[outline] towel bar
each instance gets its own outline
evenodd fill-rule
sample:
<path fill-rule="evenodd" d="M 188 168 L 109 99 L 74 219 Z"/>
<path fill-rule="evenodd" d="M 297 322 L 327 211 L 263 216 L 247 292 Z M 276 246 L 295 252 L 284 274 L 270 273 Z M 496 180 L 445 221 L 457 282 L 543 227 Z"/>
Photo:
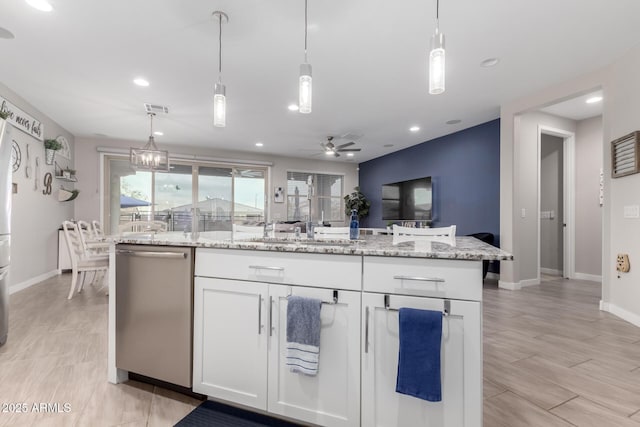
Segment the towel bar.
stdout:
<path fill-rule="evenodd" d="M 385 310 L 390 311 L 399 311 L 399 309 L 394 308 L 390 308 L 390 295 L 385 293 L 384 298 L 384 306 Z M 449 316 L 450 314 L 450 300 L 446 299 L 445 298 L 444 303 L 443 316 Z"/>
<path fill-rule="evenodd" d="M 322 300 L 321 303 L 324 304 L 333 305 L 338 304 L 339 300 L 338 295 L 338 290 L 333 290 L 333 294 L 332 301 L 326 301 Z M 292 295 L 291 290 L 290 288 L 287 297 L 288 297 Z"/>

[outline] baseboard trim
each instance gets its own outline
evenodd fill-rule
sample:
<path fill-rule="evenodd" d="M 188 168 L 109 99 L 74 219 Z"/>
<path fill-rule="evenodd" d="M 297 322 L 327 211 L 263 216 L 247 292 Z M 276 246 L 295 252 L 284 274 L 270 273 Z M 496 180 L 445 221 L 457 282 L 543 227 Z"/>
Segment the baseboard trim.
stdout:
<path fill-rule="evenodd" d="M 520 283 L 516 282 L 508 282 L 500 280 L 499 279 L 498 286 L 500 289 L 513 290 L 519 290 L 522 288 L 521 287 Z"/>
<path fill-rule="evenodd" d="M 600 304 L 600 310 L 608 312 L 636 326 L 640 327 L 640 315 L 633 313 L 621 308 L 616 305 L 611 303 L 605 302 L 601 300 L 599 306 Z"/>
<path fill-rule="evenodd" d="M 561 276 L 563 275 L 563 271 L 555 269 L 545 268 L 540 267 L 540 273 L 557 276 Z"/>
<path fill-rule="evenodd" d="M 28 288 L 36 284 L 55 276 L 59 275 L 59 270 L 56 269 L 46 273 L 40 275 L 19 283 L 13 285 L 9 287 L 9 293 L 10 295 L 17 292 Z"/>
<path fill-rule="evenodd" d="M 602 276 L 600 275 L 595 275 L 583 273 L 580 273 L 576 272 L 574 276 L 574 278 L 578 280 L 582 280 L 598 282 L 602 283 Z"/>
<path fill-rule="evenodd" d="M 536 278 L 532 279 L 520 280 L 520 286 L 523 287 L 538 285 L 540 284 L 540 280 L 539 278 Z"/>
<path fill-rule="evenodd" d="M 507 282 L 500 280 L 498 282 L 498 287 L 502 289 L 513 290 L 519 290 L 524 287 L 536 285 L 540 285 L 540 280 L 536 278 L 534 279 L 528 279 L 517 282 Z"/>

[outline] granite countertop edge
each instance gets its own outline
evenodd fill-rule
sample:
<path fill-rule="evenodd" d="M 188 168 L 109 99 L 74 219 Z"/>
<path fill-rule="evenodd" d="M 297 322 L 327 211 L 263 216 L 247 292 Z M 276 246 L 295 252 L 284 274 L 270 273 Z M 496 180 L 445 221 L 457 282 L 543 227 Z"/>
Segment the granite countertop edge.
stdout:
<path fill-rule="evenodd" d="M 181 233 L 170 233 L 146 234 L 131 236 L 121 236 L 108 239 L 118 244 L 130 244 L 206 248 L 304 253 L 393 257 L 469 260 L 499 260 L 508 261 L 513 259 L 512 254 L 471 237 L 457 237 L 455 246 L 437 242 L 421 242 L 417 244 L 413 242 L 404 242 L 393 246 L 391 236 L 366 236 L 361 240 L 347 244 L 315 241 L 309 244 L 302 240 L 294 240 L 262 242 L 250 239 L 235 240 L 216 238 L 209 238 L 201 235 L 194 239 Z"/>

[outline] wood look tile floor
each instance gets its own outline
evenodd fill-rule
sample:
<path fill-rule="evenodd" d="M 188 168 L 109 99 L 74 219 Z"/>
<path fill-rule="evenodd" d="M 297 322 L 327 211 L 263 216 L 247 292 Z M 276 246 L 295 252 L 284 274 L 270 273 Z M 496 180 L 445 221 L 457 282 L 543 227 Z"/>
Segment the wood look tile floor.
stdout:
<path fill-rule="evenodd" d="M 610 314 L 598 310 L 601 288 L 599 283 L 544 276 L 541 284 L 516 291 L 500 290 L 495 282 L 485 281 L 483 313 L 484 317 L 484 427 L 559 426 L 592 426 L 596 427 L 633 426 L 640 427 L 640 329 Z"/>
<path fill-rule="evenodd" d="M 592 282 L 545 277 L 542 284 L 515 291 L 500 290 L 495 282 L 486 281 L 484 292 L 484 427 L 557 426 L 640 426 L 640 329 L 609 314 L 599 311 L 600 284 Z M 109 384 L 106 379 L 107 335 L 107 298 L 102 290 L 90 287 L 70 301 L 66 299 L 70 277 L 64 274 L 12 295 L 10 299 L 10 331 L 8 344 L 0 348 L 0 404 L 27 404 L 28 413 L 0 412 L 0 427 L 11 426 L 171 426 L 199 404 L 197 400 L 154 386 L 133 381 L 117 385 Z M 58 404 L 60 412 L 35 412 L 32 405 L 41 403 Z M 64 403 L 69 404 L 69 412 L 64 412 Z"/>
<path fill-rule="evenodd" d="M 154 386 L 134 381 L 116 385 L 107 382 L 107 297 L 103 289 L 85 285 L 85 290 L 71 300 L 66 300 L 71 274 L 62 274 L 10 296 L 9 340 L 0 350 L 0 426 L 172 426 L 199 404 L 198 400 Z M 15 412 L 17 408 L 3 407 L 12 404 L 26 404 L 26 413 Z M 35 411 L 33 404 L 53 404 L 47 410 Z M 63 404 L 69 404 L 67 413 Z"/>

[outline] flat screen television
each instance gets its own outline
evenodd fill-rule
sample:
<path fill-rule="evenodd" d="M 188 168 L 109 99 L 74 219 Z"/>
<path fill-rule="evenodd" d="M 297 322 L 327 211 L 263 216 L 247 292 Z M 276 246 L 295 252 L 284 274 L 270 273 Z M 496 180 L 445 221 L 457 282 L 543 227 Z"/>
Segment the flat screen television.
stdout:
<path fill-rule="evenodd" d="M 382 220 L 430 221 L 432 218 L 432 187 L 431 176 L 422 178 L 387 184 L 384 184 L 382 188 Z"/>

